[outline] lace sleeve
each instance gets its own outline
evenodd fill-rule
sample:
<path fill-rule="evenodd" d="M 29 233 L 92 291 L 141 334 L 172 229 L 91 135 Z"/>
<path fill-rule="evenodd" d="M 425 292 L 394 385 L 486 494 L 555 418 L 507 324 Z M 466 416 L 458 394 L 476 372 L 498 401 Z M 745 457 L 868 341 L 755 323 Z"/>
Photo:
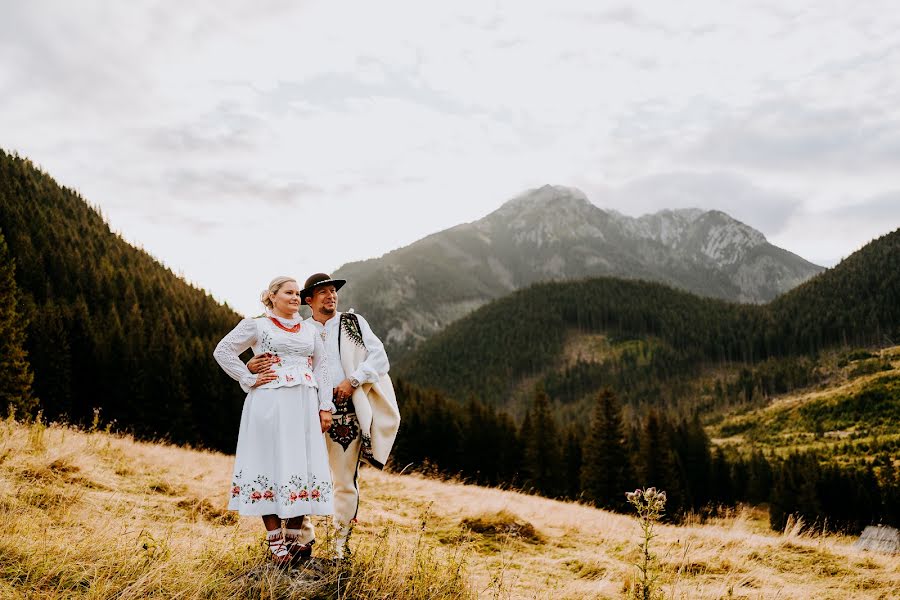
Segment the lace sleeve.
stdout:
<path fill-rule="evenodd" d="M 225 372 L 239 383 L 244 391 L 248 392 L 256 381 L 256 376 L 251 373 L 239 356 L 243 352 L 252 346 L 257 336 L 257 328 L 254 320 L 245 318 L 229 333 L 219 342 L 213 353 L 215 359 Z"/>
<path fill-rule="evenodd" d="M 333 400 L 333 386 L 328 372 L 326 355 L 323 341 L 318 333 L 314 331 L 313 371 L 318 385 L 318 396 L 319 410 L 326 410 L 333 413 L 336 409 Z"/>

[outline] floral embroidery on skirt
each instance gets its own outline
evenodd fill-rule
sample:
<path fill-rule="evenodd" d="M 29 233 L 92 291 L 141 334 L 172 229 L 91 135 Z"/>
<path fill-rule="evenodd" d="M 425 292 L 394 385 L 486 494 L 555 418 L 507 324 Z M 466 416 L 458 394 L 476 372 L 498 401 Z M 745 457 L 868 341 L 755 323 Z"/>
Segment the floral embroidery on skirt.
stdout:
<path fill-rule="evenodd" d="M 276 482 L 270 482 L 268 477 L 260 474 L 250 482 L 243 482 L 243 472 L 239 471 L 233 478 L 231 498 L 239 498 L 243 503 L 253 504 L 260 502 L 270 502 L 284 506 L 290 506 L 299 501 L 324 502 L 330 502 L 332 498 L 332 481 L 320 481 L 313 475 L 308 483 L 301 475 L 292 475 L 285 484 L 280 485 Z"/>

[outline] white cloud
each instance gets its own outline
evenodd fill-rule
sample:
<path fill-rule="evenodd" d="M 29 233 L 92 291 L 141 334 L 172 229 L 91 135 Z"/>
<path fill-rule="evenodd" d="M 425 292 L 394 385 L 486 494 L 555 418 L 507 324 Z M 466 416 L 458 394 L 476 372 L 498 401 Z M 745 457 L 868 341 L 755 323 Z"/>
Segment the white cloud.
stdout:
<path fill-rule="evenodd" d="M 823 109 L 783 100 L 776 102 L 768 102 L 755 106 L 745 114 L 733 117 L 705 135 L 694 149 L 698 162 L 780 171 L 807 172 L 825 170 L 857 174 L 863 172 L 894 171 L 900 159 L 900 108 L 883 108 L 877 105 L 864 107 Z"/>
<path fill-rule="evenodd" d="M 794 214 L 803 207 L 802 201 L 779 192 L 758 187 L 746 178 L 723 172 L 694 173 L 679 172 L 662 174 L 640 178 L 614 190 L 600 190 L 592 195 L 595 203 L 604 208 L 614 208 L 626 214 L 635 216 L 658 211 L 662 207 L 675 209 L 682 208 L 699 208 L 722 211 L 747 224 L 771 235 L 780 232 Z"/>
<path fill-rule="evenodd" d="M 384 252 L 432 232 L 482 216 L 522 190 L 549 182 L 583 187 L 596 202 L 644 212 L 688 204 L 725 210 L 792 250 L 809 251 L 812 260 L 845 255 L 890 221 L 893 213 L 846 218 L 847 234 L 828 236 L 815 229 L 832 225 L 835 212 L 900 188 L 895 164 L 900 127 L 900 52 L 894 41 L 900 18 L 891 3 L 792 2 L 789 6 L 756 2 L 621 3 L 512 1 L 452 3 L 194 0 L 180 5 L 159 1 L 63 3 L 37 0 L 0 6 L 0 145 L 28 156 L 104 210 L 116 228 L 195 281 L 250 313 L 256 288 L 279 271 L 302 275 Z M 339 211 L 340 217 L 321 218 L 321 211 Z"/>
<path fill-rule="evenodd" d="M 900 188 L 853 203 L 822 211 L 801 210 L 792 216 L 782 231 L 770 240 L 777 245 L 782 245 L 812 261 L 825 266 L 833 266 L 872 240 L 900 228 Z"/>

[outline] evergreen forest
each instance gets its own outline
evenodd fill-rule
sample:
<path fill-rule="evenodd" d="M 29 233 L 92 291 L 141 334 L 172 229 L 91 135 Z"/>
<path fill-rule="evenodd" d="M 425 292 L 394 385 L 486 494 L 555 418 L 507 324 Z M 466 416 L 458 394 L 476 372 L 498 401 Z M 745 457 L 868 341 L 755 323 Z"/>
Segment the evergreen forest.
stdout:
<path fill-rule="evenodd" d="M 11 259 L 2 261 L 2 327 L 9 332 L 0 339 L 27 355 L 28 369 L 16 369 L 19 390 L 27 380 L 31 391 L 2 394 L 20 413 L 41 410 L 44 418 L 87 425 L 97 419 L 142 437 L 194 444 L 231 452 L 244 394 L 210 357 L 214 346 L 239 320 L 238 314 L 180 278 L 149 255 L 112 232 L 103 217 L 74 191 L 62 187 L 25 159 L 0 151 L 0 228 Z M 5 350 L 5 360 L 23 362 L 22 355 Z"/>

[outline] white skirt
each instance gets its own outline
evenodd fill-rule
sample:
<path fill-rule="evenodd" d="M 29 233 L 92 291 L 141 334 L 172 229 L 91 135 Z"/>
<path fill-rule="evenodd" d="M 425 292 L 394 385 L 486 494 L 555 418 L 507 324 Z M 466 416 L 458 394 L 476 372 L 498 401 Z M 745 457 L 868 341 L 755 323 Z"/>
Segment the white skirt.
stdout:
<path fill-rule="evenodd" d="M 305 515 L 333 515 L 333 489 L 325 441 L 320 426 L 317 393 L 316 389 L 305 385 L 269 389 L 251 389 L 244 403 L 239 431 L 231 493 L 228 508 L 237 511 L 242 515 L 276 515 L 282 519 Z"/>

